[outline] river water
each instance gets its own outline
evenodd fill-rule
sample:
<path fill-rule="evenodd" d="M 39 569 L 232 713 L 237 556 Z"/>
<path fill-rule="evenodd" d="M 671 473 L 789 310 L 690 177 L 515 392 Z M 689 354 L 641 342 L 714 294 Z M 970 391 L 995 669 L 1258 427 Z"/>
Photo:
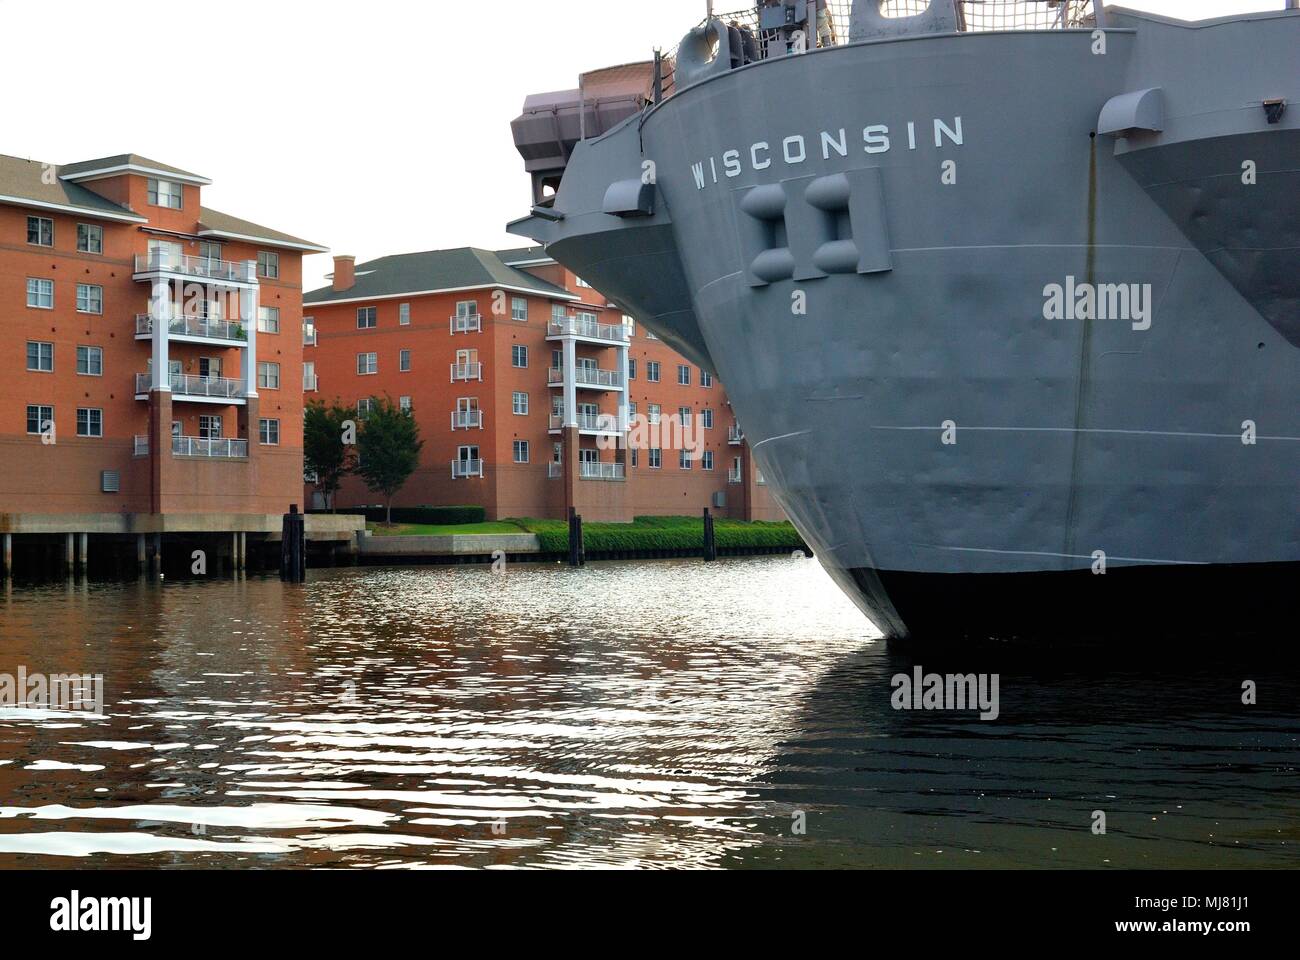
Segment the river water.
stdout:
<path fill-rule="evenodd" d="M 781 558 L 531 567 L 315 570 L 305 587 L 258 579 L 6 588 L 0 598 L 0 673 L 103 673 L 106 699 L 100 716 L 0 707 L 0 867 L 760 867 L 1185 867 L 1300 866 L 1299 705 L 1294 667 L 1235 661 L 1231 650 L 1185 658 L 1112 650 L 1054 660 L 997 662 L 1001 714 L 897 711 L 890 679 L 915 665 L 883 642 L 813 560 Z M 1242 704 L 1244 681 L 1257 683 L 1257 705 Z M 924 670 L 972 667 L 937 659 Z"/>

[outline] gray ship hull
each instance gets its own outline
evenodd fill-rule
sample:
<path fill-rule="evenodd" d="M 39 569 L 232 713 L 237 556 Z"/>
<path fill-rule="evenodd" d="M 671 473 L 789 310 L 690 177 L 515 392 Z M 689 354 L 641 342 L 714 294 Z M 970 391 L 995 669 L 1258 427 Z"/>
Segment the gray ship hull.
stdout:
<path fill-rule="evenodd" d="M 1193 26 L 1110 10 L 1102 55 L 1090 30 L 924 35 L 831 48 L 716 73 L 573 152 L 550 219 L 534 217 L 514 225 L 722 378 L 766 481 L 827 569 L 889 636 L 920 641 L 1262 633 L 1296 612 L 1300 550 L 1300 108 L 1270 122 L 1263 99 L 1300 99 L 1300 15 L 1289 11 Z M 653 170 L 654 211 L 610 209 L 611 185 L 633 179 Z"/>

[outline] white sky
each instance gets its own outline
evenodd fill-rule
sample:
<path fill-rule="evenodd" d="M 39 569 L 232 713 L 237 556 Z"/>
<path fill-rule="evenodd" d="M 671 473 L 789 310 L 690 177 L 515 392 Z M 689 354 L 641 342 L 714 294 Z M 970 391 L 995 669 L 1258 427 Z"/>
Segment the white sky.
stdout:
<path fill-rule="evenodd" d="M 527 93 L 574 88 L 580 71 L 648 58 L 654 46 L 671 47 L 704 14 L 706 0 L 466 0 L 221 0 L 217 3 L 162 4 L 137 0 L 0 0 L 0 35 L 7 39 L 0 61 L 0 153 L 62 164 L 130 151 L 210 177 L 204 204 L 366 259 L 387 254 L 468 245 L 499 248 L 526 243 L 505 233 L 504 224 L 528 213 L 530 186 L 508 131 Z M 1124 5 L 1191 19 L 1284 7 L 1284 0 L 1127 0 Z M 306 259 L 306 289 L 319 286 L 333 265 L 329 255 Z M 716 0 L 719 12 L 745 8 L 748 0 Z"/>

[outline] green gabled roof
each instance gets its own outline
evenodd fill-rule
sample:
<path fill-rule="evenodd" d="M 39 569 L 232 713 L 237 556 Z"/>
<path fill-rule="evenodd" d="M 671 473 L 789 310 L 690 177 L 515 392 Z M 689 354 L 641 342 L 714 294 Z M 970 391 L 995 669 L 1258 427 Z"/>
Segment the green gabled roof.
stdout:
<path fill-rule="evenodd" d="M 579 299 L 566 290 L 509 265 L 495 252 L 477 248 L 463 247 L 454 249 L 395 255 L 356 265 L 356 281 L 353 287 L 340 291 L 325 287 L 305 294 L 304 301 L 307 305 L 500 286 L 512 289 L 534 292 L 540 295 L 568 299 Z"/>
<path fill-rule="evenodd" d="M 42 209 L 50 209 L 82 214 L 93 217 L 97 214 L 106 218 L 144 223 L 146 219 L 127 208 L 117 204 L 77 184 L 59 179 L 62 169 L 52 165 L 11 156 L 0 155 L 0 202 Z"/>
<path fill-rule="evenodd" d="M 199 236 L 210 236 L 218 238 L 260 241 L 273 246 L 284 246 L 317 253 L 327 252 L 328 248 L 239 218 L 204 207 L 200 209 Z"/>

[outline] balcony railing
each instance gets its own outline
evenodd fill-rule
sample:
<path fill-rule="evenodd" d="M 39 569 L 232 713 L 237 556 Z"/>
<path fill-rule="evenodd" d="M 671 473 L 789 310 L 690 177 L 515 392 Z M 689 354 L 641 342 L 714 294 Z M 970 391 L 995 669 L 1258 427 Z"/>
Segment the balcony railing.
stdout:
<path fill-rule="evenodd" d="M 623 384 L 622 373 L 615 371 L 579 367 L 574 370 L 574 383 L 579 386 L 589 386 L 601 388 L 622 388 Z M 565 369 L 552 367 L 548 373 L 548 383 L 552 386 L 563 386 L 565 379 Z"/>
<path fill-rule="evenodd" d="M 305 319 L 303 325 L 303 346 L 313 346 L 317 345 L 317 330 L 315 325 L 312 321 Z"/>
<path fill-rule="evenodd" d="M 229 321 L 195 315 L 197 316 L 174 316 L 165 321 L 168 326 L 169 335 L 246 342 L 248 337 L 246 328 L 239 321 Z M 154 329 L 155 318 L 150 315 L 136 315 L 136 336 L 152 335 Z"/>
<path fill-rule="evenodd" d="M 484 476 L 484 461 L 480 459 L 466 460 L 459 459 L 451 461 L 452 479 L 469 478 L 480 478 Z"/>
<path fill-rule="evenodd" d="M 148 456 L 150 451 L 150 444 L 148 435 L 136 435 L 134 438 L 134 456 L 139 457 Z"/>
<path fill-rule="evenodd" d="M 562 477 L 563 473 L 563 464 L 552 461 L 548 463 L 548 479 L 554 479 Z"/>
<path fill-rule="evenodd" d="M 451 378 L 452 382 L 476 380 L 482 381 L 482 364 L 478 362 L 458 364 L 454 363 L 451 366 Z"/>
<path fill-rule="evenodd" d="M 728 428 L 727 440 L 730 445 L 740 445 L 744 440 L 744 434 L 737 425 L 733 425 Z"/>
<path fill-rule="evenodd" d="M 620 433 L 618 417 L 612 414 L 598 414 L 580 413 L 577 417 L 577 427 L 583 431 L 613 434 Z M 550 431 L 555 432 L 563 429 L 565 419 L 562 414 L 552 414 L 550 418 Z"/>
<path fill-rule="evenodd" d="M 548 336 L 575 336 L 615 343 L 626 343 L 628 339 L 626 327 L 621 324 L 604 324 L 590 318 L 570 316 L 562 318 L 552 318 L 548 325 Z"/>
<path fill-rule="evenodd" d="M 738 484 L 742 483 L 742 473 L 740 469 L 734 467 L 729 469 L 728 474 L 728 483 L 733 484 Z"/>
<path fill-rule="evenodd" d="M 580 479 L 589 480 L 619 481 L 625 479 L 624 465 L 620 463 L 614 463 L 583 461 L 580 465 Z"/>
<path fill-rule="evenodd" d="M 319 379 L 317 374 L 313 373 L 305 373 L 303 382 L 304 386 L 304 392 L 316 392 L 319 388 Z"/>
<path fill-rule="evenodd" d="M 475 410 L 457 410 L 452 413 L 452 430 L 463 429 L 483 429 L 483 417 L 482 410 Z"/>
<path fill-rule="evenodd" d="M 146 254 L 135 256 L 135 270 L 136 274 L 157 272 L 179 274 L 185 276 L 213 280 L 221 282 L 257 283 L 255 261 L 235 262 L 182 255 L 161 251 L 153 251 Z"/>
<path fill-rule="evenodd" d="M 171 393 L 177 397 L 198 397 L 218 399 L 242 399 L 245 395 L 243 381 L 236 379 L 182 375 L 173 375 L 168 378 Z M 148 373 L 140 373 L 135 376 L 136 396 L 144 395 L 150 392 L 153 380 L 152 375 Z"/>
<path fill-rule="evenodd" d="M 461 333 L 480 332 L 482 328 L 481 316 L 477 314 L 472 315 L 458 315 L 450 318 L 451 328 L 451 334 Z"/>
<path fill-rule="evenodd" d="M 248 440 L 218 438 L 214 439 L 192 437 L 172 436 L 172 451 L 174 456 L 200 458 L 248 459 Z"/>

